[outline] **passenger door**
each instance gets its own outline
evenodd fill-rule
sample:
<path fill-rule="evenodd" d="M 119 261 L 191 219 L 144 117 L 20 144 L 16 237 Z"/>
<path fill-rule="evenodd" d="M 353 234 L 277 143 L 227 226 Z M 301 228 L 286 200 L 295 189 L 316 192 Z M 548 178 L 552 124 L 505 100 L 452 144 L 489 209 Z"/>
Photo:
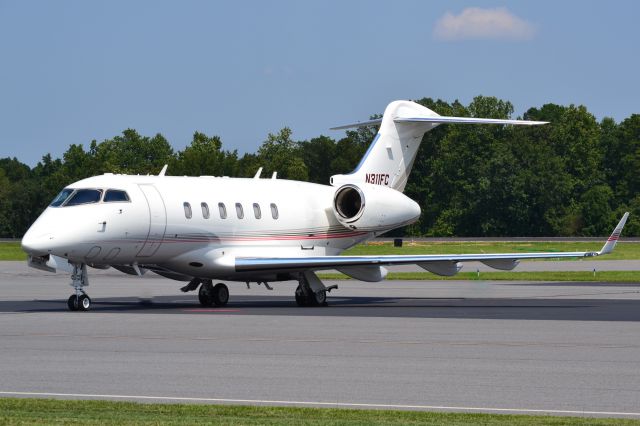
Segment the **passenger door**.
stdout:
<path fill-rule="evenodd" d="M 151 184 L 138 184 L 145 197 L 147 202 L 149 215 L 149 231 L 145 243 L 137 254 L 137 257 L 149 257 L 154 255 L 157 251 L 162 243 L 166 228 L 166 207 L 161 195 L 155 186 Z"/>

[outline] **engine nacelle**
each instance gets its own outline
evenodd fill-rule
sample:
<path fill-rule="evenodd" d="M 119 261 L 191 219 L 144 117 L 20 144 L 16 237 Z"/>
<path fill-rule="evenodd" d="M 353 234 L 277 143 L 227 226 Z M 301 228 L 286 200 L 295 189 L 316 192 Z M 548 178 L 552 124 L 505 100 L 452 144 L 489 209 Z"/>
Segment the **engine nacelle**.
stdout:
<path fill-rule="evenodd" d="M 371 231 L 388 230 L 415 222 L 419 218 L 421 210 L 418 204 L 400 192 L 385 186 L 366 184 L 345 184 L 338 189 L 334 195 L 333 206 L 334 213 L 339 222 L 347 228 Z"/>

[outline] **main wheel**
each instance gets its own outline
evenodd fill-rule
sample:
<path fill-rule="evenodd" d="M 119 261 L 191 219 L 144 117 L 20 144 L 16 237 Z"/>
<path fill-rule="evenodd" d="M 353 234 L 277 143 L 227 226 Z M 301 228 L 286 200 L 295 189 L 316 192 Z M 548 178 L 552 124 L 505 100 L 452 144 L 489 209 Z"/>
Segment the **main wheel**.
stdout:
<path fill-rule="evenodd" d="M 321 292 L 313 293 L 310 297 L 313 306 L 324 306 L 326 303 L 326 291 L 319 291 Z"/>
<path fill-rule="evenodd" d="M 309 305 L 307 296 L 304 293 L 301 286 L 300 285 L 296 288 L 295 293 L 295 299 L 298 306 L 307 306 Z"/>
<path fill-rule="evenodd" d="M 91 306 L 91 300 L 88 295 L 84 294 L 78 298 L 78 310 L 82 311 L 86 311 L 90 310 Z"/>
<path fill-rule="evenodd" d="M 229 299 L 229 291 L 226 285 L 222 283 L 218 283 L 213 287 L 212 298 L 215 305 L 219 306 L 223 306 L 227 304 Z"/>
<path fill-rule="evenodd" d="M 77 295 L 73 295 L 69 297 L 68 302 L 68 307 L 70 311 L 78 311 L 79 309 L 80 304 L 78 299 L 79 299 Z"/>
<path fill-rule="evenodd" d="M 199 301 L 202 306 L 209 307 L 214 303 L 213 296 L 213 289 L 212 285 L 210 281 L 205 281 L 200 287 L 198 295 Z"/>

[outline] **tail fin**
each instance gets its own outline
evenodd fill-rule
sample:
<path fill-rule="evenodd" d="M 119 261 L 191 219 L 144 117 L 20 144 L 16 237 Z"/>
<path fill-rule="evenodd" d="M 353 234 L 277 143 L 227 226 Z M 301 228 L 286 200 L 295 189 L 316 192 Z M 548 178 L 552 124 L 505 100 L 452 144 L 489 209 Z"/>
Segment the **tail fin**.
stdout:
<path fill-rule="evenodd" d="M 381 119 L 367 121 L 333 128 L 333 130 L 375 125 L 380 124 L 380 128 L 369 148 L 354 171 L 344 175 L 335 175 L 331 177 L 331 184 L 336 186 L 346 183 L 354 183 L 363 182 L 388 186 L 401 192 L 405 187 L 424 133 L 443 123 L 484 124 L 502 124 L 533 125 L 546 124 L 546 122 L 514 120 L 489 119 L 464 117 L 444 117 L 425 107 L 410 101 L 394 101 L 388 105 Z"/>

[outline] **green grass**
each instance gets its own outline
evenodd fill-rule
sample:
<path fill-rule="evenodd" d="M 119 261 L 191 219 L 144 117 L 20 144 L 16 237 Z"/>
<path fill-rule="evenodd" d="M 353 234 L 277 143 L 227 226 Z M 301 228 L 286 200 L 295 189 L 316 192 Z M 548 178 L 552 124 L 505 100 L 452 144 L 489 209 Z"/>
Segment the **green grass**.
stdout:
<path fill-rule="evenodd" d="M 358 245 L 344 252 L 345 255 L 381 255 L 448 254 L 493 253 L 553 252 L 568 251 L 599 251 L 605 241 L 604 237 L 602 242 L 497 242 L 418 242 L 412 243 L 406 239 L 402 248 L 395 248 L 391 242 L 379 242 L 375 241 Z M 615 260 L 640 259 L 640 243 L 623 242 L 616 245 L 614 252 L 606 256 L 594 258 L 590 260 Z"/>
<path fill-rule="evenodd" d="M 27 255 L 22 250 L 19 242 L 0 242 L 0 261 L 12 261 L 27 260 Z"/>
<path fill-rule="evenodd" d="M 451 277 L 445 277 L 426 272 L 408 272 L 388 273 L 386 280 L 493 280 L 526 281 L 565 281 L 569 282 L 573 281 L 580 282 L 626 282 L 633 283 L 640 282 L 640 271 L 597 271 L 595 275 L 589 271 L 545 271 L 541 272 L 480 272 L 479 276 L 476 272 L 463 272 Z M 326 273 L 318 275 L 320 279 L 329 280 L 343 280 L 352 278 L 340 273 Z"/>
<path fill-rule="evenodd" d="M 124 402 L 98 401 L 84 401 L 0 398 L 0 424 L 14 424 L 27 425 L 32 424 L 99 425 L 124 424 L 147 425 L 157 424 L 170 425 L 213 424 L 238 425 L 272 425 L 279 424 L 314 425 L 446 425 L 559 425 L 640 425 L 640 420 L 601 418 L 591 418 L 468 413 L 450 413 L 380 410 L 359 410 L 322 408 L 254 407 L 226 405 L 208 405 L 144 404 Z"/>

